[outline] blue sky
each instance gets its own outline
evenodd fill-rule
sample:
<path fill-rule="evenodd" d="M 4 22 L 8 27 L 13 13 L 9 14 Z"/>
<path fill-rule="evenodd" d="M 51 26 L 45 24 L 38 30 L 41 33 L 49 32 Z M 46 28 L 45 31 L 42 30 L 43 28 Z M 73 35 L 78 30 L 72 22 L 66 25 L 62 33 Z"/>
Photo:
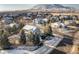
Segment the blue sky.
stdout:
<path fill-rule="evenodd" d="M 0 4 L 0 11 L 13 10 L 21 10 L 31 8 L 36 4 Z M 72 7 L 79 9 L 79 4 L 63 4 L 61 5 Z"/>

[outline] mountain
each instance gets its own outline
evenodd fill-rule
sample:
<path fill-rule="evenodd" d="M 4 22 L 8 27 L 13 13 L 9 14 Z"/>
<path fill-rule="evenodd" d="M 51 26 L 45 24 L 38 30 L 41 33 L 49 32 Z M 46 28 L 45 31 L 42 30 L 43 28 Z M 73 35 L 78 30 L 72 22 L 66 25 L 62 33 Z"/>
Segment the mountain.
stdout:
<path fill-rule="evenodd" d="M 32 9 L 36 9 L 40 10 L 47 9 L 70 9 L 68 10 L 73 9 L 75 9 L 71 7 L 67 7 L 60 4 L 37 4 L 39 5 L 35 5 Z"/>

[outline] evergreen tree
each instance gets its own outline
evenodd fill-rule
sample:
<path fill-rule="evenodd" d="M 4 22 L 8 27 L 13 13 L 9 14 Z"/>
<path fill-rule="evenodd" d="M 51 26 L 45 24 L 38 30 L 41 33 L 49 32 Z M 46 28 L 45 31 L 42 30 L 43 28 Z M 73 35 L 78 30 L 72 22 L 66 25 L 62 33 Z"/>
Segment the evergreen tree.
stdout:
<path fill-rule="evenodd" d="M 21 26 L 18 28 L 22 29 L 24 25 L 23 23 L 18 24 Z"/>
<path fill-rule="evenodd" d="M 40 43 L 40 41 L 39 34 L 35 34 L 34 37 L 34 44 L 36 45 Z"/>
<path fill-rule="evenodd" d="M 15 33 L 16 33 L 17 29 L 15 24 L 12 29 L 12 32 Z"/>
<path fill-rule="evenodd" d="M 48 35 L 52 35 L 52 29 L 50 25 L 48 31 L 49 31 Z"/>
<path fill-rule="evenodd" d="M 20 39 L 21 37 L 20 43 L 21 41 L 24 45 L 26 42 L 26 37 L 23 29 L 21 32 L 21 34 Z"/>
<path fill-rule="evenodd" d="M 8 36 L 6 32 L 4 32 L 1 37 L 0 44 L 0 46 L 4 49 L 9 49 L 10 48 L 10 44 L 8 40 Z"/>

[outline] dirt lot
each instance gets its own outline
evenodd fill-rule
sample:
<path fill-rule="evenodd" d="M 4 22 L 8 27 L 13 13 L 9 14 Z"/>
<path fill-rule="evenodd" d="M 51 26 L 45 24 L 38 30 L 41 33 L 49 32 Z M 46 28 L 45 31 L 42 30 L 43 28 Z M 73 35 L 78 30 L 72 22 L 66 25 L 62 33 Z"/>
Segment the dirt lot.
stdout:
<path fill-rule="evenodd" d="M 64 38 L 63 41 L 61 41 L 55 50 L 50 53 L 51 54 L 63 54 L 70 53 L 70 51 L 73 45 L 73 39 L 68 38 L 70 39 Z"/>
<path fill-rule="evenodd" d="M 60 42 L 56 49 L 55 49 L 49 54 L 79 54 L 79 32 L 78 30 L 75 34 L 74 32 L 73 38 L 71 37 L 67 37 L 67 36 L 62 39 L 64 40 Z"/>

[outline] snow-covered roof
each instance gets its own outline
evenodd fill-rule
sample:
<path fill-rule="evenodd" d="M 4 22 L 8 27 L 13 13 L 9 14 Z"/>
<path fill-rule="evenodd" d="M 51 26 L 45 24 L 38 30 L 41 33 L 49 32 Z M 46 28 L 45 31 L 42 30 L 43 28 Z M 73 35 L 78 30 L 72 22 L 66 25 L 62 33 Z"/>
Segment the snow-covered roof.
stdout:
<path fill-rule="evenodd" d="M 24 16 L 23 19 L 31 19 L 31 17 L 28 17 Z"/>
<path fill-rule="evenodd" d="M 12 27 L 16 24 L 14 23 L 9 24 L 10 27 Z"/>
<path fill-rule="evenodd" d="M 13 36 L 9 36 L 8 39 L 13 38 L 20 38 L 20 36 L 18 35 L 11 35 Z"/>
<path fill-rule="evenodd" d="M 42 19 L 46 22 L 49 20 L 46 18 Z"/>
<path fill-rule="evenodd" d="M 8 26 L 13 27 L 15 24 L 17 28 L 19 25 L 15 23 L 8 24 L 10 25 Z"/>
<path fill-rule="evenodd" d="M 28 30 L 33 30 L 33 31 L 37 28 L 35 26 L 29 25 L 25 25 L 23 28 L 23 29 Z"/>
<path fill-rule="evenodd" d="M 3 24 L 5 21 L 6 20 L 2 20 Z"/>
<path fill-rule="evenodd" d="M 5 19 L 9 20 L 12 20 L 14 18 L 10 17 L 5 17 L 2 19 L 7 20 Z"/>

